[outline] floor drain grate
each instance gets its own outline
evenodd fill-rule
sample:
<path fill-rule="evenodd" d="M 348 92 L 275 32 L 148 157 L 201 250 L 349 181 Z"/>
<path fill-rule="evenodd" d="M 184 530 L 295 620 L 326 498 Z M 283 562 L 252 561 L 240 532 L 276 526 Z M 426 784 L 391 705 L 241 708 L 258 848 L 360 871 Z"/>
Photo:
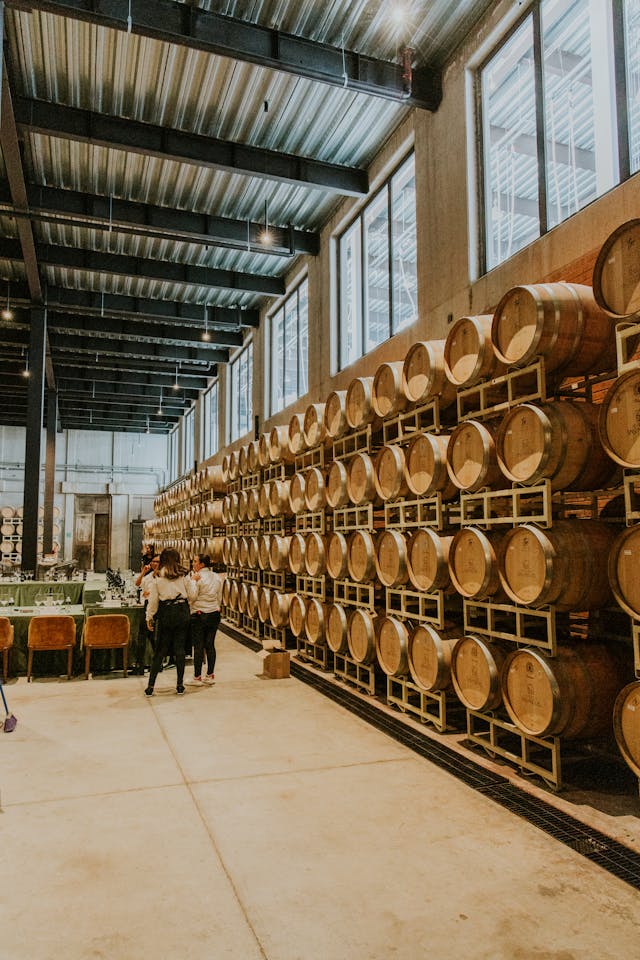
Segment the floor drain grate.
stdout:
<path fill-rule="evenodd" d="M 291 662 L 291 675 L 304 682 L 402 744 L 552 837 L 635 888 L 640 890 L 640 854 L 586 825 L 542 800 L 530 794 L 500 775 L 494 774 L 452 750 L 380 709 L 375 700 L 368 701 L 342 685 L 331 681 L 297 663 Z M 252 650 L 262 650 L 261 644 L 239 632 L 224 625 L 225 632 Z"/>

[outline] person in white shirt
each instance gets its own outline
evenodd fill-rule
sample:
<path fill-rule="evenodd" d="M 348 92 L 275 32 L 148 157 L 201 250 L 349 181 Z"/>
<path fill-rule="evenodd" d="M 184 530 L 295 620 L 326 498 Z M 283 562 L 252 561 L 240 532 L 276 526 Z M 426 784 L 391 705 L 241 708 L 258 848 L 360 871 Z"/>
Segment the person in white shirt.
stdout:
<path fill-rule="evenodd" d="M 152 559 L 144 564 L 139 575 L 135 579 L 135 585 L 140 591 L 140 598 L 143 603 L 143 613 L 140 623 L 135 645 L 133 649 L 133 664 L 131 674 L 143 676 L 145 671 L 146 654 L 147 644 L 153 635 L 149 633 L 146 614 L 151 582 L 160 563 L 159 554 L 155 554 Z"/>
<path fill-rule="evenodd" d="M 193 649 L 194 679 L 188 681 L 189 685 L 200 686 L 213 683 L 215 678 L 214 673 L 216 658 L 215 637 L 221 619 L 220 607 L 222 584 L 222 578 L 211 569 L 211 558 L 207 555 L 199 555 L 194 559 L 191 580 L 196 586 L 196 596 L 191 601 L 191 638 Z M 207 663 L 207 673 L 203 680 L 202 667 L 205 652 Z"/>
<path fill-rule="evenodd" d="M 178 551 L 172 548 L 165 548 L 160 555 L 160 561 L 157 573 L 151 580 L 146 614 L 147 624 L 150 631 L 156 627 L 156 637 L 154 654 L 145 695 L 149 697 L 153 696 L 155 681 L 171 645 L 176 666 L 176 694 L 184 694 L 185 649 L 188 641 L 190 621 L 189 601 L 195 598 L 196 584 L 185 575 L 186 571 L 180 566 L 180 557 Z"/>

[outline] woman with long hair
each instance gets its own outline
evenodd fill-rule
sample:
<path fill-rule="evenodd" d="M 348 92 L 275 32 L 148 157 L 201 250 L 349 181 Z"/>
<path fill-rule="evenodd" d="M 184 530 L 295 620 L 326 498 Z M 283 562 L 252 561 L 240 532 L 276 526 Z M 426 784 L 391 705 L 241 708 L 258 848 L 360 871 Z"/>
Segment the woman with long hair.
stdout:
<path fill-rule="evenodd" d="M 148 697 L 153 696 L 156 677 L 160 671 L 165 657 L 172 645 L 176 666 L 176 693 L 181 696 L 185 691 L 184 685 L 185 653 L 189 638 L 190 616 L 189 601 L 195 598 L 196 586 L 186 575 L 186 570 L 181 566 L 179 552 L 172 548 L 165 548 L 160 555 L 159 568 L 150 585 L 146 616 L 149 629 L 155 629 L 156 633 L 154 653 L 147 687 L 144 694 Z"/>
<path fill-rule="evenodd" d="M 191 639 L 193 646 L 194 679 L 188 681 L 189 685 L 200 686 L 213 683 L 216 657 L 215 638 L 220 621 L 220 604 L 222 584 L 222 578 L 211 569 L 211 558 L 207 555 L 197 555 L 193 562 L 192 580 L 196 586 L 196 596 L 191 602 Z M 205 652 L 207 663 L 207 674 L 203 680 L 202 667 Z"/>

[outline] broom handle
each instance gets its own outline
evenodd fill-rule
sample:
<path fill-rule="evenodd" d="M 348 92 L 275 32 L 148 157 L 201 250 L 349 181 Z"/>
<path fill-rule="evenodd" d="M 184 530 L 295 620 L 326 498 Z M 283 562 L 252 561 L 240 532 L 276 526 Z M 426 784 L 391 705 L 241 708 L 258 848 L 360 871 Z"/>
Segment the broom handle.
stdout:
<path fill-rule="evenodd" d="M 0 692 L 4 706 L 5 710 L 7 716 L 9 716 L 9 711 L 2 683 L 0 680 Z"/>

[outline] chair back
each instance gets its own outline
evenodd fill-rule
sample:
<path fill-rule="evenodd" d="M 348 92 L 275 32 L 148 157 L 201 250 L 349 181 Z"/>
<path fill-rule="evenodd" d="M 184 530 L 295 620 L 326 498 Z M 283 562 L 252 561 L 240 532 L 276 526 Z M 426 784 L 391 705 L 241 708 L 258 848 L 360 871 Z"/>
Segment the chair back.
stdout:
<path fill-rule="evenodd" d="M 109 649 L 128 646 L 130 637 L 130 620 L 125 614 L 100 614 L 88 617 L 85 624 L 83 642 L 86 647 Z"/>
<path fill-rule="evenodd" d="M 14 626 L 7 617 L 0 617 L 0 650 L 6 649 L 12 646 L 14 641 Z"/>
<path fill-rule="evenodd" d="M 55 615 L 34 616 L 29 622 L 28 635 L 28 648 L 41 650 L 45 649 L 56 650 L 69 648 L 75 646 L 76 632 L 76 624 L 74 618 L 68 615 Z"/>

